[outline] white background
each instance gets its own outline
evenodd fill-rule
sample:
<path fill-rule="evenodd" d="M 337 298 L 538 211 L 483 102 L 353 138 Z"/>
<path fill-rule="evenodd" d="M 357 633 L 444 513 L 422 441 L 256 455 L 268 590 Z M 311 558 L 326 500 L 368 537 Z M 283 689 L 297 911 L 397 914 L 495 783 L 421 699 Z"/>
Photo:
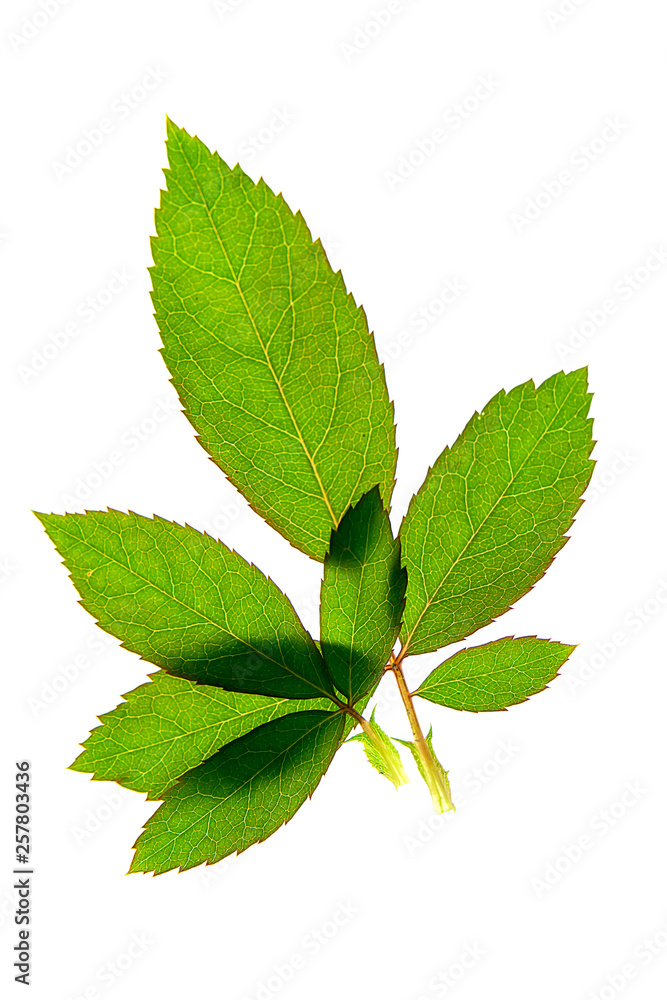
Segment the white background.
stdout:
<path fill-rule="evenodd" d="M 387 2 L 231 0 L 220 2 L 43 0 L 6 0 L 2 8 L 2 326 L 6 347 L 2 374 L 4 510 L 0 531 L 4 706 L 0 862 L 1 978 L 12 979 L 11 783 L 15 758 L 34 761 L 34 998 L 322 998 L 355 997 L 543 1000 L 663 997 L 667 968 L 664 619 L 667 602 L 664 417 L 667 220 L 665 216 L 665 24 L 660 5 L 649 0 L 562 3 L 537 0 L 404 0 L 380 29 L 371 19 Z M 132 842 L 154 807 L 138 795 L 66 770 L 98 716 L 144 679 L 146 665 L 111 641 L 102 648 L 49 541 L 29 511 L 116 507 L 161 515 L 213 531 L 265 569 L 289 592 L 307 624 L 315 629 L 319 569 L 254 516 L 197 444 L 166 377 L 148 294 L 149 235 L 162 178 L 166 113 L 299 207 L 366 310 L 387 365 L 401 451 L 396 506 L 405 505 L 431 461 L 498 389 L 589 363 L 598 458 L 595 482 L 563 552 L 534 591 L 479 639 L 531 633 L 581 645 L 550 691 L 507 713 L 474 716 L 420 704 L 461 805 L 455 817 L 436 822 L 419 778 L 398 793 L 366 765 L 358 743 L 342 749 L 318 791 L 288 827 L 237 860 L 183 874 L 126 877 Z M 391 733 L 408 737 L 389 677 L 378 693 L 378 718 Z M 105 117 L 112 125 L 91 152 L 82 141 Z M 466 288 L 446 307 L 440 297 L 448 282 Z M 410 671 L 415 682 L 434 664 L 427 658 Z M 447 138 L 432 148 L 425 140 L 439 126 Z M 115 269 L 127 284 L 106 294 Z M 283 983 L 295 954 L 303 966 Z M 554 179 L 565 169 L 572 182 L 560 189 Z M 121 457 L 111 476 L 106 462 L 113 451 Z M 88 322 L 87 297 L 99 312 Z"/>

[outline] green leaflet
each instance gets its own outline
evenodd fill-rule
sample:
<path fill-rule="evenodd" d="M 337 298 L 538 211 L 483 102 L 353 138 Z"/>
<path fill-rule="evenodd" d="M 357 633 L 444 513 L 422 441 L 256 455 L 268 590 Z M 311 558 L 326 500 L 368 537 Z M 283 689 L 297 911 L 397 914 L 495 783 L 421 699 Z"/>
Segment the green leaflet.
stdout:
<path fill-rule="evenodd" d="M 415 694 L 437 704 L 456 709 L 476 712 L 501 710 L 524 701 L 530 696 L 544 689 L 555 677 L 575 647 L 532 637 L 508 637 L 483 645 L 462 650 L 434 669 L 421 685 Z"/>
<path fill-rule="evenodd" d="M 219 685 L 231 690 L 284 698 L 312 698 L 333 692 L 322 658 L 285 595 L 255 567 L 220 542 L 189 527 L 164 520 L 111 510 L 84 514 L 37 514 L 62 557 L 85 606 L 102 628 L 123 641 L 122 645 L 171 673 L 199 683 Z"/>
<path fill-rule="evenodd" d="M 375 720 L 375 710 L 374 708 L 367 725 L 369 729 L 349 738 L 346 742 L 360 741 L 363 746 L 369 763 L 382 775 L 392 782 L 396 788 L 409 782 L 398 752 L 390 737 L 386 734 Z"/>
<path fill-rule="evenodd" d="M 168 122 L 168 167 L 153 239 L 152 295 L 164 359 L 184 409 L 202 446 L 261 516 L 302 552 L 324 562 L 319 642 L 308 635 L 286 595 L 254 566 L 216 539 L 167 520 L 114 511 L 38 516 L 58 549 L 89 613 L 127 648 L 161 669 L 100 720 L 71 768 L 164 799 L 137 842 L 132 871 L 164 872 L 214 862 L 264 839 L 289 819 L 314 790 L 337 750 L 356 726 L 369 762 L 397 786 L 408 780 L 395 744 L 374 720 L 361 717 L 390 659 L 414 736 L 410 748 L 438 813 L 453 808 L 447 773 L 434 754 L 431 731 L 425 738 L 400 666 L 405 656 L 435 651 L 472 634 L 506 611 L 537 582 L 564 543 L 591 475 L 592 428 L 585 370 L 556 374 L 536 388 L 532 381 L 497 394 L 432 465 L 394 540 L 388 515 L 397 459 L 392 406 L 366 319 L 301 217 L 263 183 L 228 165 L 199 140 Z M 525 700 L 552 680 L 573 647 L 531 637 L 505 639 L 461 651 L 435 669 L 414 695 L 457 709 L 491 712 Z M 401 654 L 391 657 L 400 632 Z"/>
<path fill-rule="evenodd" d="M 184 776 L 164 797 L 164 802 L 151 817 L 135 846 L 136 850 L 130 871 L 162 873 L 174 869 L 187 870 L 204 862 L 211 864 L 264 840 L 290 819 L 307 798 L 312 795 L 338 747 L 343 728 L 342 713 L 306 711 L 289 715 L 265 724 L 228 744 L 211 758 Z"/>
<path fill-rule="evenodd" d="M 93 774 L 96 780 L 113 780 L 130 789 L 147 793 L 149 799 L 158 799 L 179 777 L 205 760 L 222 747 L 262 724 L 297 711 L 326 708 L 331 704 L 321 700 L 285 700 L 225 691 L 219 687 L 201 685 L 157 671 L 148 682 L 129 692 L 118 707 L 100 717 L 100 724 L 83 744 L 84 749 L 71 766 L 72 770 Z"/>
<path fill-rule="evenodd" d="M 332 533 L 329 551 L 325 557 L 320 609 L 321 647 L 328 670 L 338 689 L 354 702 L 377 685 L 398 635 L 404 602 L 406 575 L 400 564 L 400 543 L 393 538 L 387 513 L 383 508 L 379 491 L 376 486 L 345 514 L 338 529 Z"/>
<path fill-rule="evenodd" d="M 532 381 L 495 396 L 481 413 L 474 416 L 454 445 L 439 456 L 417 494 L 413 497 L 400 532 L 403 561 L 409 573 L 402 636 L 403 645 L 413 654 L 433 651 L 468 636 L 509 609 L 539 579 L 563 544 L 591 475 L 592 422 L 587 416 L 590 403 L 585 368 L 568 374 L 558 373 L 536 388 Z"/>
<path fill-rule="evenodd" d="M 396 463 L 393 418 L 382 369 L 362 311 L 347 292 L 340 272 L 332 271 L 320 242 L 314 242 L 300 213 L 296 214 L 260 180 L 256 185 L 238 166 L 231 169 L 199 140 L 169 122 L 167 145 L 170 166 L 156 219 L 156 236 L 153 240 L 153 302 L 164 347 L 163 356 L 186 413 L 206 450 L 258 513 L 297 547 L 320 561 L 326 555 L 331 528 L 337 526 L 347 507 L 378 482 L 385 505 L 391 497 Z"/>

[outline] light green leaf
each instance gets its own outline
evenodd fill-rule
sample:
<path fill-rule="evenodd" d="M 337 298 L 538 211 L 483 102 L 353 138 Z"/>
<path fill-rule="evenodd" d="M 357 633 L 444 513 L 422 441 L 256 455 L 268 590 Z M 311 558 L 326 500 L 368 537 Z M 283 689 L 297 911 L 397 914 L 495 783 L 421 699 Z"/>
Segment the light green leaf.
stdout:
<path fill-rule="evenodd" d="M 123 646 L 171 673 L 199 683 L 218 685 L 230 690 L 288 698 L 328 697 L 334 691 L 320 654 L 285 595 L 253 565 L 212 537 L 169 521 L 110 510 L 83 514 L 37 514 L 62 557 L 85 606 L 103 629 L 122 640 Z"/>
<path fill-rule="evenodd" d="M 174 869 L 187 870 L 204 862 L 211 864 L 264 840 L 290 819 L 307 798 L 312 795 L 338 747 L 343 728 L 343 715 L 336 712 L 307 711 L 289 715 L 265 724 L 228 744 L 207 761 L 185 775 L 164 797 L 164 802 L 151 817 L 135 846 L 136 850 L 130 871 L 162 873 Z"/>
<path fill-rule="evenodd" d="M 382 775 L 392 782 L 396 788 L 409 782 L 398 752 L 390 737 L 386 734 L 375 720 L 375 708 L 369 721 L 367 720 L 367 729 L 356 735 L 349 738 L 346 742 L 360 741 L 363 746 L 369 763 Z"/>
<path fill-rule="evenodd" d="M 325 558 L 320 613 L 322 651 L 329 672 L 339 690 L 353 702 L 376 687 L 398 635 L 404 602 L 406 575 L 400 564 L 400 544 L 393 538 L 387 513 L 383 508 L 379 491 L 376 486 L 345 514 L 338 529 L 332 533 L 329 552 Z"/>
<path fill-rule="evenodd" d="M 501 710 L 524 701 L 533 694 L 543 690 L 557 675 L 560 668 L 571 654 L 575 647 L 530 636 L 517 638 L 508 637 L 483 645 L 462 650 L 434 669 L 421 685 L 415 694 L 437 704 L 456 709 L 476 712 Z"/>
<path fill-rule="evenodd" d="M 558 373 L 536 388 L 532 381 L 495 396 L 481 413 L 474 416 L 453 446 L 442 453 L 412 500 L 400 532 L 404 564 L 409 572 L 402 636 L 403 646 L 412 654 L 431 652 L 470 635 L 509 609 L 541 577 L 563 544 L 591 475 L 592 422 L 587 416 L 591 398 L 587 391 L 585 368 L 568 374 Z"/>
<path fill-rule="evenodd" d="M 71 766 L 72 770 L 93 774 L 96 780 L 114 780 L 128 789 L 147 793 L 149 799 L 158 799 L 179 777 L 205 760 L 225 745 L 264 723 L 297 711 L 328 708 L 331 703 L 324 700 L 287 700 L 225 691 L 219 687 L 198 684 L 157 671 L 148 682 L 129 692 L 118 707 L 100 717 L 100 723 L 83 745 L 84 749 Z"/>
<path fill-rule="evenodd" d="M 346 508 L 377 482 L 387 505 L 393 488 L 396 459 L 393 416 L 382 369 L 363 312 L 348 293 L 340 273 L 332 271 L 320 242 L 314 242 L 301 214 L 295 213 L 261 180 L 256 184 L 237 166 L 232 169 L 198 139 L 169 122 L 167 146 L 170 167 L 156 218 L 157 235 L 153 240 L 153 302 L 164 347 L 163 356 L 186 413 L 204 448 L 259 514 L 301 550 L 319 560 L 324 558 L 332 528 L 337 526 Z"/>

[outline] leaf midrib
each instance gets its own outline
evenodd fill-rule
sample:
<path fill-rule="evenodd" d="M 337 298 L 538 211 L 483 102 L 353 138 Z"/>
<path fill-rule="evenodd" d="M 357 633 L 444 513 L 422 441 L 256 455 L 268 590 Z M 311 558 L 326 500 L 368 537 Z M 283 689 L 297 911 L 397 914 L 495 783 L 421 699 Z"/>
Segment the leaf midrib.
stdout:
<path fill-rule="evenodd" d="M 275 660 L 259 649 L 227 628 L 196 609 L 191 607 L 150 580 L 144 577 L 135 570 L 97 547 L 88 539 L 84 539 L 70 532 L 63 526 L 63 531 L 78 542 L 86 545 L 112 563 L 118 566 L 175 603 L 239 642 L 263 658 L 274 664 L 292 676 L 304 681 L 331 700 L 331 693 L 314 685 L 310 679 L 298 674 L 289 667 L 285 663 Z M 304 628 L 304 635 L 308 635 Z"/>
<path fill-rule="evenodd" d="M 530 674 L 513 666 L 509 666 L 494 670 L 488 670 L 471 674 L 466 677 L 451 677 L 444 679 L 434 679 L 431 685 L 426 686 L 426 681 L 422 685 L 414 694 L 419 694 L 423 691 L 433 691 L 451 685 L 472 683 L 480 679 L 491 677 L 499 677 L 504 674 L 512 674 L 515 672 L 526 678 L 531 679 Z"/>
<path fill-rule="evenodd" d="M 98 762 L 103 763 L 116 760 L 124 755 L 149 750 L 163 745 L 176 742 L 198 736 L 208 731 L 230 723 L 238 722 L 267 711 L 268 706 L 256 708 L 250 711 L 238 713 L 228 718 L 219 720 L 193 730 L 184 730 L 178 735 L 163 739 L 154 742 L 123 749 L 100 758 Z M 147 710 L 144 714 L 134 715 L 134 718 L 155 717 L 155 713 Z M 241 738 L 246 733 L 242 733 L 226 742 L 232 742 L 233 739 Z M 283 703 L 292 699 L 275 699 L 279 703 Z M 107 739 L 113 739 L 113 731 L 107 734 Z M 87 753 L 93 756 L 95 751 L 87 748 Z M 154 765 L 152 770 L 165 759 L 161 757 L 159 762 Z M 274 712 L 278 710 L 279 704 L 272 706 Z M 303 711 L 324 710 L 326 709 L 302 709 Z M 275 717 L 264 720 L 268 722 L 275 721 Z M 128 700 L 125 704 L 130 707 L 133 703 Z M 300 709 L 291 709 L 296 714 Z M 177 725 L 177 720 L 168 720 Z M 221 749 L 227 744 L 223 744 L 217 749 Z M 158 693 L 150 697 L 159 697 Z M 122 726 L 122 721 L 118 721 L 118 725 Z M 176 698 L 177 694 L 170 696 Z M 211 700 L 215 703 L 215 699 Z"/>
<path fill-rule="evenodd" d="M 250 309 L 241 286 L 240 280 L 233 267 L 221 235 L 215 222 L 195 172 L 179 140 L 179 147 L 195 185 L 198 190 L 211 226 L 222 251 L 244 307 L 258 341 L 264 354 L 267 366 L 274 380 L 295 430 L 300 444 L 308 460 L 319 487 L 334 526 L 338 528 L 339 520 L 335 514 L 326 490 L 320 476 L 316 463 L 307 446 L 293 412 L 285 394 L 282 384 L 271 362 L 268 352 L 257 327 L 254 317 Z M 293 305 L 292 272 L 290 266 L 290 305 Z"/>
<path fill-rule="evenodd" d="M 406 638 L 403 648 L 403 655 L 406 655 L 410 642 L 425 615 L 436 599 L 437 595 L 449 576 L 480 532 L 499 504 L 505 498 L 507 493 L 518 477 L 525 465 L 532 456 L 539 445 L 552 428 L 554 423 L 569 399 L 570 395 L 574 392 L 575 387 L 573 384 L 561 404 L 557 409 L 552 420 L 537 440 L 501 494 L 480 523 L 477 529 L 471 536 L 466 544 L 451 565 L 429 599 L 427 598 L 425 605 L 415 624 Z"/>
<path fill-rule="evenodd" d="M 197 729 L 184 730 L 177 735 L 147 743 L 123 748 L 118 751 L 99 758 L 99 764 L 117 760 L 124 755 L 143 752 L 167 744 L 173 744 L 179 741 L 196 737 L 208 731 L 230 723 L 236 722 L 267 711 L 267 709 L 258 708 L 252 711 L 240 714 L 205 725 Z M 139 719 L 147 716 L 154 719 L 155 712 L 148 712 L 144 715 L 134 716 Z M 161 757 L 159 761 L 153 765 L 152 770 L 165 759 Z M 89 748 L 88 753 L 93 757 L 94 751 Z M 108 733 L 107 739 L 112 739 L 112 734 Z M 267 719 L 266 722 L 275 721 L 272 719 Z M 240 738 L 243 734 L 239 734 L 236 738 Z M 219 749 L 227 744 L 223 744 Z"/>
<path fill-rule="evenodd" d="M 301 742 L 322 726 L 331 723 L 331 718 L 321 720 L 311 728 L 303 733 L 277 755 L 273 757 L 255 773 L 238 786 L 224 798 L 219 799 L 207 812 L 203 813 L 187 827 L 180 830 L 174 835 L 170 829 L 169 833 L 173 836 L 172 847 L 176 844 L 177 840 L 186 834 L 204 820 L 209 821 L 214 812 L 221 807 L 233 796 L 239 793 L 260 776 L 269 767 L 282 757 L 283 758 Z M 161 848 L 142 858 L 142 864 L 161 853 L 165 848 Z M 333 718 L 338 714 L 342 720 L 343 711 L 328 713 Z M 194 794 L 203 795 L 198 792 Z M 281 774 L 284 767 L 281 767 Z"/>

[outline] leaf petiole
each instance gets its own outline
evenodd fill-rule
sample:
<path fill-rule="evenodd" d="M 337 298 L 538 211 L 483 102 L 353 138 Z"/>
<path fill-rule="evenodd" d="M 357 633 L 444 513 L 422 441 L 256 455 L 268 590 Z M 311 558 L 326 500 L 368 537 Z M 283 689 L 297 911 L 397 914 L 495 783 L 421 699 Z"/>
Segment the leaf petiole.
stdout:
<path fill-rule="evenodd" d="M 390 667 L 395 676 L 413 734 L 414 742 L 399 741 L 409 748 L 416 762 L 420 772 L 430 792 L 435 813 L 443 813 L 447 811 L 455 811 L 447 773 L 437 759 L 433 751 L 430 732 L 426 738 L 420 725 L 401 665 L 401 653 L 395 659 L 392 653 Z"/>

